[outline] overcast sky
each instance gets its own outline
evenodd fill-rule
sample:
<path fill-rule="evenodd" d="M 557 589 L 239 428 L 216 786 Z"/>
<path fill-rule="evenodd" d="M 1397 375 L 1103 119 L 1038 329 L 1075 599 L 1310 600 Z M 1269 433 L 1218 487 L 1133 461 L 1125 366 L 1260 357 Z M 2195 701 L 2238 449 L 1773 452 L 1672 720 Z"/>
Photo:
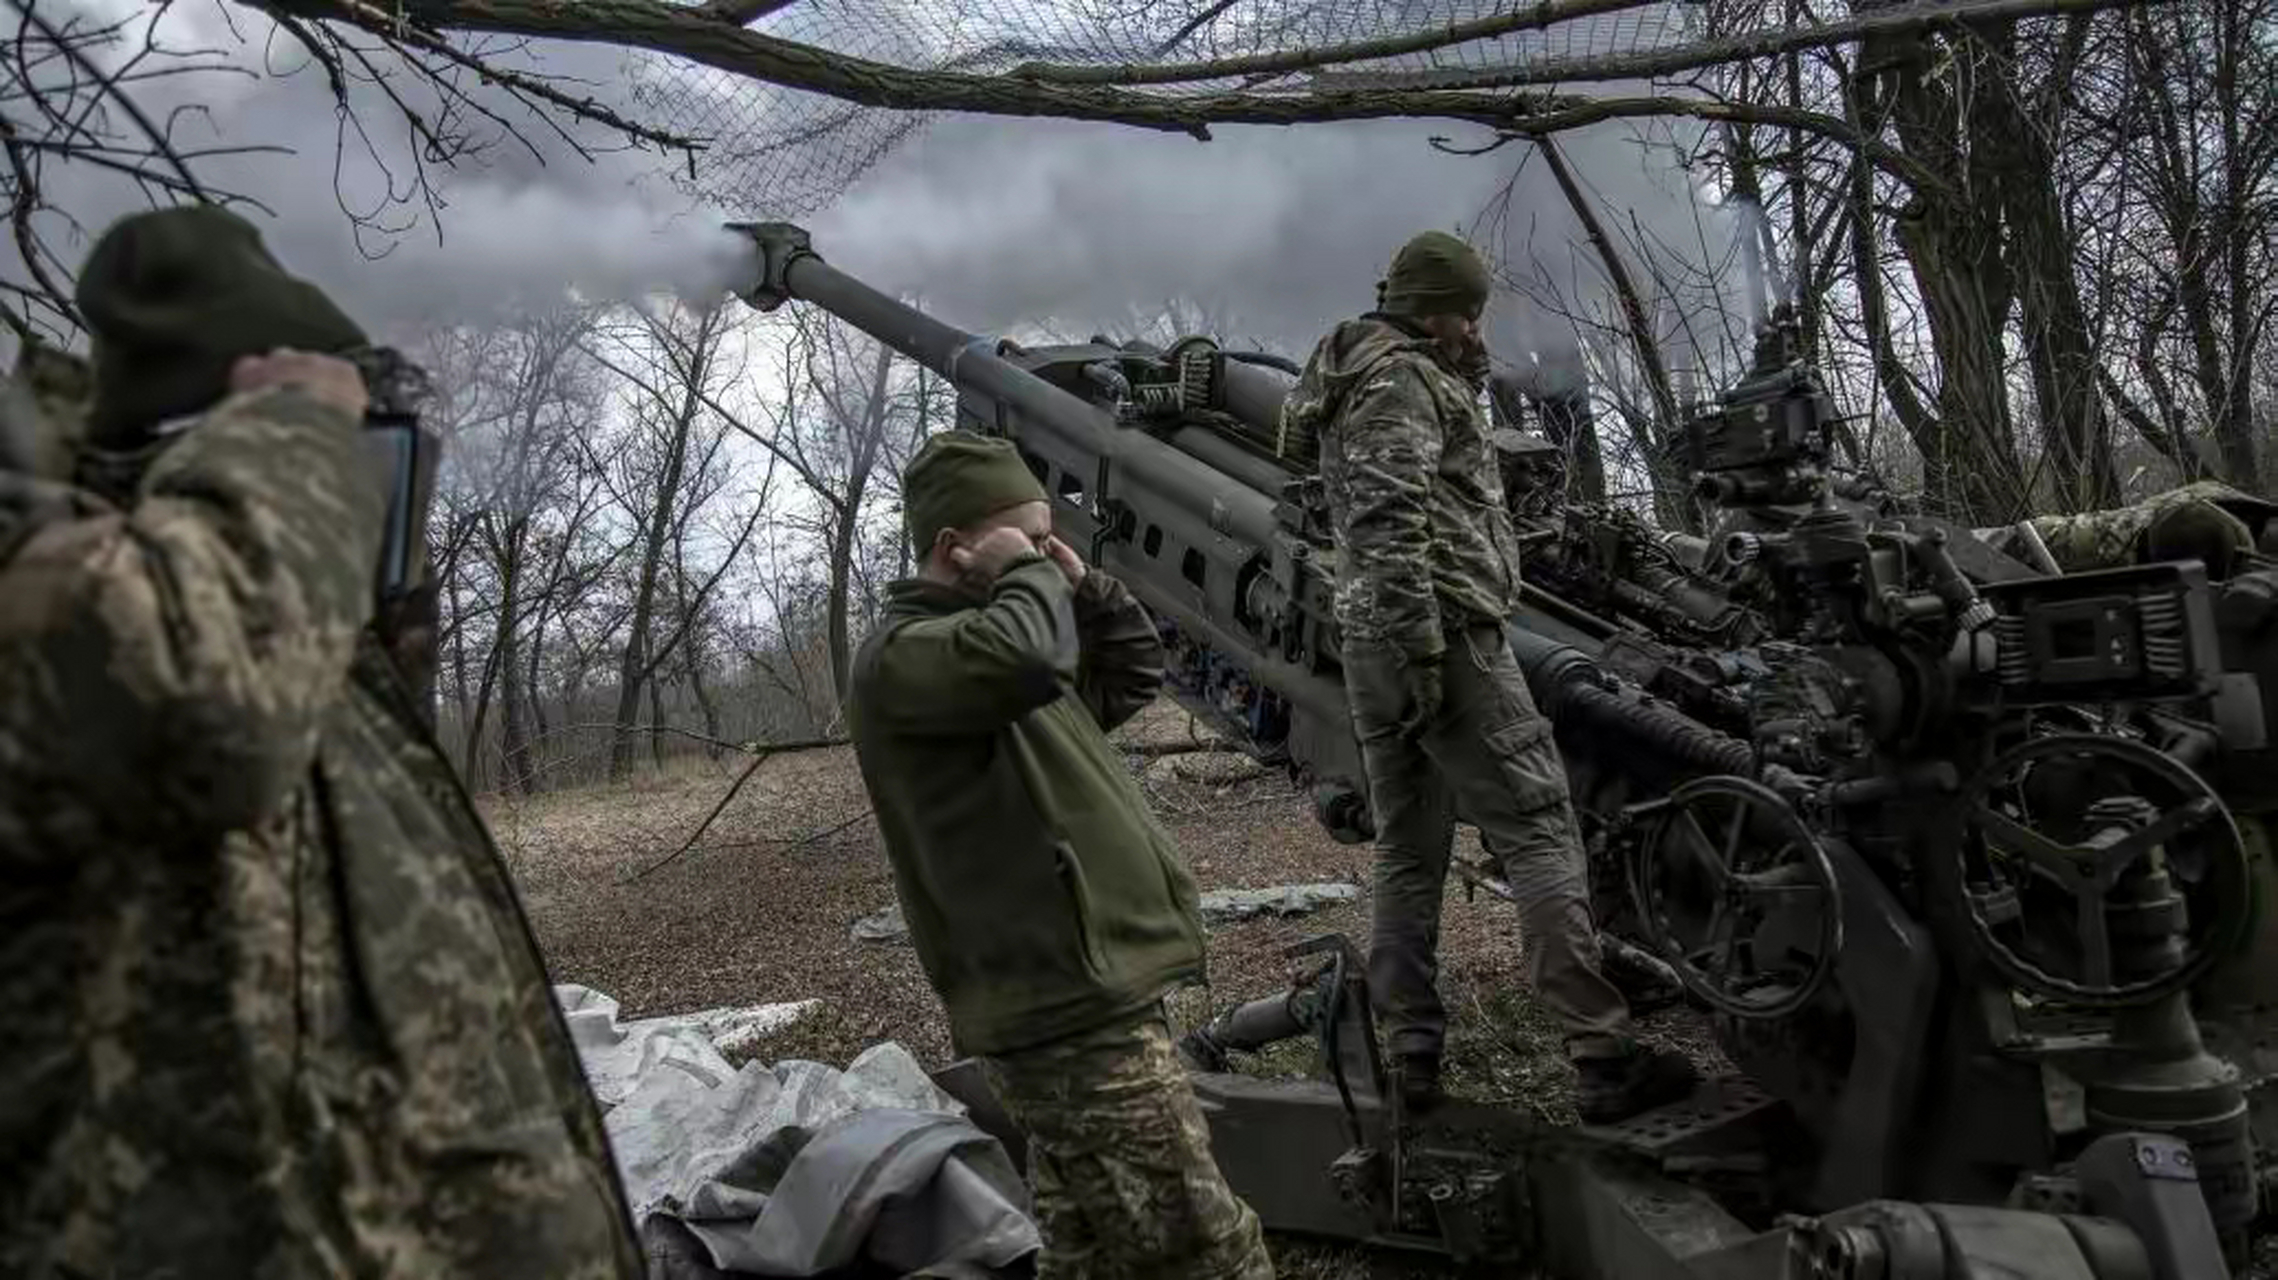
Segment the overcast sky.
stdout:
<path fill-rule="evenodd" d="M 1595 269 L 1576 265 L 1574 223 L 1562 197 L 1519 145 L 1474 158 L 1440 154 L 1427 141 L 1435 133 L 1477 143 L 1478 131 L 1444 121 L 1220 129 L 1214 141 L 1063 121 L 939 117 L 824 208 L 802 211 L 825 257 L 887 291 L 922 293 L 928 308 L 956 326 L 996 333 L 1048 318 L 1069 329 L 1129 329 L 1133 313 L 1170 298 L 1190 299 L 1243 325 L 1244 333 L 1298 354 L 1333 320 L 1365 309 L 1392 250 L 1417 229 L 1469 227 L 1518 172 L 1502 242 L 1485 246 L 1511 261 L 1541 260 L 1564 293 L 1598 294 Z M 728 273 L 721 219 L 778 214 L 764 189 L 693 195 L 671 177 L 683 159 L 623 152 L 584 162 L 522 114 L 544 162 L 507 140 L 455 171 L 430 169 L 443 203 L 438 223 L 411 185 L 405 124 L 367 91 L 355 118 L 372 141 L 343 126 L 322 75 L 259 14 L 219 0 L 185 0 L 169 19 L 172 44 L 219 47 L 256 75 L 205 74 L 154 83 L 144 96 L 158 110 L 193 101 L 212 115 L 179 123 L 187 141 L 289 147 L 293 153 L 216 160 L 202 169 L 217 184 L 258 197 L 275 212 L 248 211 L 286 264 L 322 282 L 374 329 L 471 320 L 572 283 L 602 293 L 674 287 L 715 290 Z M 1620 227 L 1635 219 L 1665 243 L 1722 253 L 1732 218 L 1705 205 L 1664 149 L 1640 148 L 1635 128 L 1617 123 L 1565 138 L 1570 158 Z M 520 59 L 588 80 L 597 95 L 622 97 L 629 66 L 619 50 L 554 45 Z M 124 184 L 77 175 L 50 177 L 50 191 L 91 231 L 142 202 Z M 343 205 L 410 228 L 397 235 L 358 234 Z M 1503 355 L 1533 339 L 1516 312 L 1499 316 Z M 60 254 L 75 266 L 88 244 L 50 224 Z M 136 0 L 71 0 L 83 10 L 134 11 Z"/>

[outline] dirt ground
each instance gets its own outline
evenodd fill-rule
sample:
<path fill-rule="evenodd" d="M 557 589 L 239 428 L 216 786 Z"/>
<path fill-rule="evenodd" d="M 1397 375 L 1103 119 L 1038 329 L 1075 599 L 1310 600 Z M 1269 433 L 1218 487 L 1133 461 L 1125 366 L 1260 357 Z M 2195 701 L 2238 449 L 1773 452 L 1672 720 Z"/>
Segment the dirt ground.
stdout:
<path fill-rule="evenodd" d="M 692 844 L 688 842 L 750 760 L 732 753 L 610 786 L 487 803 L 488 814 L 511 863 L 555 980 L 588 985 L 619 999 L 628 1018 L 717 1007 L 819 998 L 822 1009 L 755 1047 L 764 1059 L 803 1058 L 842 1066 L 872 1042 L 897 1039 L 930 1066 L 949 1060 L 946 1023 L 907 943 L 855 941 L 849 926 L 895 901 L 891 878 L 849 748 L 776 756 L 761 764 Z M 1318 934 L 1339 932 L 1366 944 L 1369 849 L 1333 843 L 1312 818 L 1309 800 L 1278 775 L 1215 786 L 1188 781 L 1138 749 L 1193 741 L 1189 718 L 1166 699 L 1119 732 L 1154 804 L 1206 890 L 1342 880 L 1361 887 L 1360 900 L 1301 917 L 1249 921 L 1212 930 L 1208 986 L 1173 1000 L 1182 1029 L 1226 1006 L 1284 987 L 1290 968 L 1280 949 Z M 1443 928 L 1442 983 L 1452 1019 L 1446 1071 L 1451 1092 L 1572 1118 L 1571 1083 L 1553 1026 L 1520 997 L 1522 967 L 1511 907 L 1485 895 L 1467 902 L 1460 886 L 1450 892 Z M 1277 1240 L 1282 1275 L 1344 1280 L 1440 1274 L 1309 1242 Z M 1642 1033 L 1716 1063 L 1692 1014 L 1675 1010 L 1645 1018 Z M 1291 1053 L 1244 1065 L 1261 1073 L 1296 1069 L 1302 1055 Z"/>

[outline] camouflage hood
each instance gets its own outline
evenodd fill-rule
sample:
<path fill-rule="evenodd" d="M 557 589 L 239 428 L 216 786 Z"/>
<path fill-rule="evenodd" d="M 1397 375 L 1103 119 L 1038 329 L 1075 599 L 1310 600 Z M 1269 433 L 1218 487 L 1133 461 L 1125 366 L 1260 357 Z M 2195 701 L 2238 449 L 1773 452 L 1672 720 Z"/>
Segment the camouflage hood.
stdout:
<path fill-rule="evenodd" d="M 1351 390 L 1385 358 L 1405 351 L 1436 359 L 1437 342 L 1395 319 L 1375 312 L 1339 324 L 1315 346 L 1302 376 L 1285 401 L 1281 425 L 1284 453 L 1310 458 L 1323 429 L 1340 410 Z"/>

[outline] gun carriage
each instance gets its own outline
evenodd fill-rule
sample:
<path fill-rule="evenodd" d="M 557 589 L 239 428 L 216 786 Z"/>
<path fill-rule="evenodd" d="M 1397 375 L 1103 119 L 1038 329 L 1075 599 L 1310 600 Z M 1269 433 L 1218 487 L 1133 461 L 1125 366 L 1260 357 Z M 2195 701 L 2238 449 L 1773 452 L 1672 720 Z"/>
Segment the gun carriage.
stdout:
<path fill-rule="evenodd" d="M 1270 1226 L 1541 1268 L 1558 1277 L 2214 1277 L 2241 1263 L 2259 1200 L 2247 1093 L 2239 1068 L 2207 1052 L 2194 1002 L 2250 935 L 2278 776 L 2267 726 L 2278 721 L 2278 567 L 2260 563 L 2217 583 L 2194 561 L 2068 575 L 2013 559 L 1834 466 L 1829 398 L 1783 324 L 1761 334 L 1751 374 L 1686 430 L 1687 462 L 1721 524 L 1712 538 L 1666 538 L 1626 512 L 1573 508 L 1514 485 L 1529 584 L 1510 639 L 1568 762 L 1602 924 L 1706 1010 L 1741 1078 L 1715 1081 L 1691 1101 L 1600 1130 L 1560 1130 L 1509 1112 L 1454 1101 L 1423 1118 L 1404 1117 L 1378 1063 L 1357 956 L 1339 937 L 1309 944 L 1319 966 L 1289 989 L 1233 1009 L 1187 1040 L 1223 1169 Z M 760 255 L 747 303 L 768 310 L 796 298 L 831 311 L 954 383 L 962 427 L 1012 438 L 1053 499 L 1057 528 L 1141 596 L 1164 628 L 1181 700 L 1314 788 L 1316 816 L 1341 841 L 1370 837 L 1365 784 L 1345 707 L 1331 599 L 1335 565 L 1312 442 L 1285 433 L 1278 410 L 1294 367 L 1206 340 L 1026 347 L 956 331 L 832 269 L 795 226 L 741 224 Z M 1321 1079 L 1277 1082 L 1224 1072 L 1224 1054 L 1298 1034 L 1321 1041 Z M 950 1068 L 943 1081 L 994 1115 L 976 1073 Z M 1532 446 L 1514 436 L 1510 461 L 1523 479 Z"/>

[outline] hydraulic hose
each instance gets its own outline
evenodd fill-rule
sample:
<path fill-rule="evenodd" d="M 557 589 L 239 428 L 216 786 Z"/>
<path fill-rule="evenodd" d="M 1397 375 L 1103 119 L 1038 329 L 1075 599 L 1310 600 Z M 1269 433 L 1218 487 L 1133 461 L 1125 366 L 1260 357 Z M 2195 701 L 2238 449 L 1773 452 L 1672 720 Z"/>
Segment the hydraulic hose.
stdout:
<path fill-rule="evenodd" d="M 1752 776 L 1756 756 L 1750 745 L 1705 725 L 1666 705 L 1634 699 L 1603 687 L 1598 666 L 1581 650 L 1515 626 L 1509 630 L 1513 650 L 1538 704 L 1555 725 L 1613 732 L 1685 764 L 1718 773 Z"/>

